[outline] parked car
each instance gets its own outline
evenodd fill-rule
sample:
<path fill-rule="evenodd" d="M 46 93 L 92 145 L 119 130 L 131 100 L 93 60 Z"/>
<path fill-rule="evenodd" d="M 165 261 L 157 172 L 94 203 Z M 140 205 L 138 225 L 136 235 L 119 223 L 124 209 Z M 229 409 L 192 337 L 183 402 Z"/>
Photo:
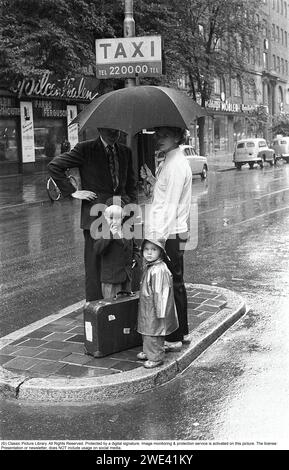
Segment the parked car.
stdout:
<path fill-rule="evenodd" d="M 181 145 L 180 147 L 187 158 L 189 164 L 192 172 L 192 175 L 200 175 L 202 179 L 203 179 L 207 178 L 208 170 L 208 165 L 207 158 L 203 156 L 198 155 L 193 147 L 189 145 Z"/>
<path fill-rule="evenodd" d="M 255 163 L 256 163 L 263 167 L 264 163 L 268 161 L 270 165 L 275 165 L 275 154 L 274 150 L 269 148 L 267 143 L 265 139 L 257 138 L 250 138 L 248 139 L 244 139 L 237 141 L 234 152 L 233 156 L 233 160 L 236 168 L 241 169 L 242 165 L 248 163 L 250 168 L 252 169 Z"/>
<path fill-rule="evenodd" d="M 275 153 L 276 157 L 276 159 L 280 159 L 280 158 L 284 159 L 288 164 L 289 160 L 289 136 L 285 137 L 279 137 L 274 139 L 272 143 L 272 147 Z"/>

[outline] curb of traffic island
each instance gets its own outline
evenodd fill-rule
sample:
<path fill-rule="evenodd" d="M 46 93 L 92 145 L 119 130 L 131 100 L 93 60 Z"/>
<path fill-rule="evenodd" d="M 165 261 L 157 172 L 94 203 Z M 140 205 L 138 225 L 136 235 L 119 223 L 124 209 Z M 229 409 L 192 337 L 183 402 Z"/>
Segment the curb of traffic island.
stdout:
<path fill-rule="evenodd" d="M 28 378 L 5 371 L 0 380 L 2 395 L 9 395 L 13 394 L 14 398 L 27 402 L 40 402 L 46 404 L 53 402 L 83 402 L 90 403 L 125 398 L 151 390 L 171 380 L 188 367 L 194 360 L 243 315 L 248 311 L 245 301 L 240 295 L 226 289 L 212 286 L 197 284 L 187 284 L 186 287 L 199 288 L 210 290 L 226 297 L 227 303 L 225 307 L 216 314 L 207 319 L 190 333 L 191 343 L 183 347 L 182 351 L 178 353 L 167 353 L 164 364 L 160 367 L 149 370 L 142 367 L 119 374 L 90 378 Z"/>

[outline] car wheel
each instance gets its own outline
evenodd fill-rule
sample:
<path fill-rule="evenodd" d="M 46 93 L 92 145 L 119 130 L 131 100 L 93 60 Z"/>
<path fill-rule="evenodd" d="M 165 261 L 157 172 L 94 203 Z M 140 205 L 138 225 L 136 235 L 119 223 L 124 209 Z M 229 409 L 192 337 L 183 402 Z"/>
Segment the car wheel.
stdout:
<path fill-rule="evenodd" d="M 254 165 L 253 161 L 252 163 L 249 163 L 249 168 L 252 169 L 253 169 Z"/>
<path fill-rule="evenodd" d="M 242 164 L 240 163 L 235 163 L 235 167 L 239 170 L 241 170 Z"/>
<path fill-rule="evenodd" d="M 201 177 L 202 179 L 206 179 L 207 177 L 207 171 L 208 173 L 207 167 L 208 166 L 204 165 L 201 173 Z"/>
<path fill-rule="evenodd" d="M 260 168 L 263 168 L 264 166 L 264 157 L 262 157 L 262 159 L 259 163 Z"/>

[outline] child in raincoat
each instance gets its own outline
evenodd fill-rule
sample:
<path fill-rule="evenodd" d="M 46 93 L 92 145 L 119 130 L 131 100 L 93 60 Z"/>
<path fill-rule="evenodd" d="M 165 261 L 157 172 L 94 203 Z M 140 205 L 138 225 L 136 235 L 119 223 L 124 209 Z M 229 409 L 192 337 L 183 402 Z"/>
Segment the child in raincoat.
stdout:
<path fill-rule="evenodd" d="M 176 330 L 179 326 L 178 321 L 174 298 L 172 275 L 164 261 L 166 254 L 164 246 L 165 246 L 165 241 L 157 239 L 145 239 L 142 244 L 141 250 L 144 260 L 145 265 L 140 288 L 137 331 L 142 335 L 143 341 L 143 351 L 137 354 L 138 359 L 144 360 L 144 367 L 149 368 L 153 368 L 159 366 L 163 363 L 165 352 L 165 336 Z"/>

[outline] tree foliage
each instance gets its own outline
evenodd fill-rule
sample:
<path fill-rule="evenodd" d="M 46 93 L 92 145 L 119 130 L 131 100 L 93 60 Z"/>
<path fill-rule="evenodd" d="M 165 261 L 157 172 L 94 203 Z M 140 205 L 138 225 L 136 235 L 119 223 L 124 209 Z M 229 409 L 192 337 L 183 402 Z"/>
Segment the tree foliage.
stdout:
<path fill-rule="evenodd" d="M 268 109 L 266 106 L 260 105 L 257 108 L 247 116 L 247 118 L 256 137 L 267 137 L 266 134 L 268 128 L 269 118 Z"/>
<path fill-rule="evenodd" d="M 0 65 L 0 78 L 11 79 L 41 75 L 45 70 L 56 74 L 60 77 L 69 76 L 72 72 L 77 73 L 82 67 L 95 62 L 94 43 L 95 38 L 108 37 L 114 35 L 114 29 L 110 25 L 105 6 L 108 2 L 88 0 L 0 0 Z"/>
<path fill-rule="evenodd" d="M 245 79 L 248 77 L 248 57 L 251 49 L 256 43 L 258 36 L 258 22 L 256 14 L 261 1 L 257 0 L 172 0 L 173 7 L 177 13 L 177 27 L 168 52 L 171 58 L 170 62 L 172 66 L 183 69 L 188 75 L 192 94 L 195 99 L 198 92 L 201 96 L 203 106 L 210 97 L 212 90 L 212 78 L 229 74 L 234 77 Z"/>
<path fill-rule="evenodd" d="M 289 113 L 283 113 L 272 117 L 273 118 L 272 123 L 272 127 L 271 129 L 274 136 L 280 135 L 285 136 L 289 136 Z"/>

